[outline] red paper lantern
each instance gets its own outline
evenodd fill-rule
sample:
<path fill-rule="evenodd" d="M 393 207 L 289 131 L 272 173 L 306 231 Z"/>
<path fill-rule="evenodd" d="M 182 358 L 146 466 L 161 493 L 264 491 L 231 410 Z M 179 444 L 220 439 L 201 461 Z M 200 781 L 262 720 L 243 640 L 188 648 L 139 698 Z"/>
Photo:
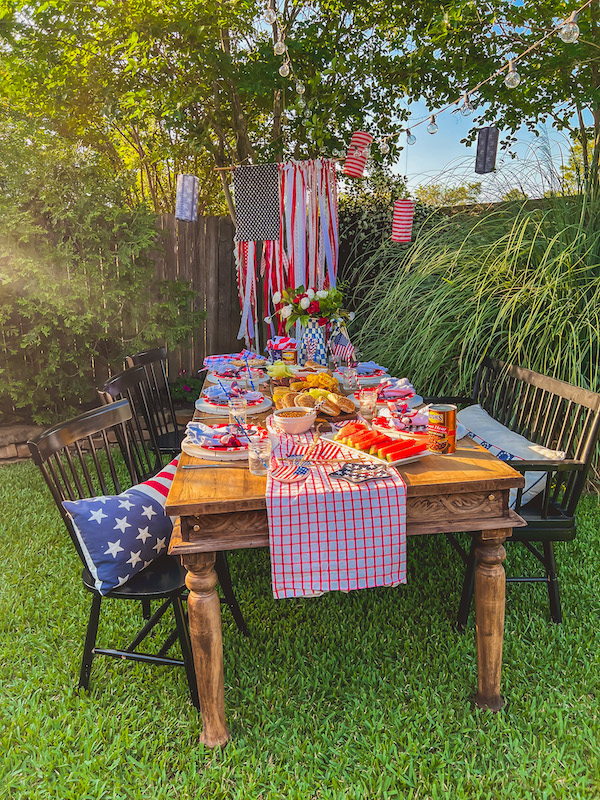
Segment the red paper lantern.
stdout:
<path fill-rule="evenodd" d="M 412 237 L 412 228 L 414 213 L 414 200 L 403 199 L 395 202 L 394 207 L 392 233 L 391 240 L 397 242 L 410 242 Z"/>
<path fill-rule="evenodd" d="M 344 165 L 343 174 L 349 177 L 362 177 L 368 156 L 367 149 L 373 141 L 373 136 L 366 132 L 355 132 L 353 134 Z"/>

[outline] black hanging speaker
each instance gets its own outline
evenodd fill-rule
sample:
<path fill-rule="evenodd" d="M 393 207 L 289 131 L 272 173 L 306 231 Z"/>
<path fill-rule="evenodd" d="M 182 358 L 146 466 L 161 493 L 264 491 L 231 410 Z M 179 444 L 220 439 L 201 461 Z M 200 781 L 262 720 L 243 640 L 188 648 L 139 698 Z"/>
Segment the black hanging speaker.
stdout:
<path fill-rule="evenodd" d="M 476 158 L 475 167 L 475 172 L 479 174 L 483 174 L 491 172 L 495 169 L 495 164 L 499 135 L 499 130 L 495 127 L 490 126 L 480 129 L 478 133 Z"/>

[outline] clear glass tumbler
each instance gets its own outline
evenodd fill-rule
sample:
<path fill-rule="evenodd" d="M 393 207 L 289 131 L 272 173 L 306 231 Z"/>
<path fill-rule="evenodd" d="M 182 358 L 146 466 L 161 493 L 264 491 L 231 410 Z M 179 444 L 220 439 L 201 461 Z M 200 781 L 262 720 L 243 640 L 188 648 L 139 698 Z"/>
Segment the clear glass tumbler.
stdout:
<path fill-rule="evenodd" d="M 263 476 L 267 474 L 270 463 L 272 445 L 269 436 L 263 437 L 251 436 L 248 453 L 249 470 L 252 475 Z"/>
<path fill-rule="evenodd" d="M 364 388 L 359 391 L 360 414 L 367 419 L 371 419 L 376 415 L 377 395 L 377 388 Z"/>
<path fill-rule="evenodd" d="M 247 423 L 247 402 L 245 398 L 237 397 L 233 397 L 228 400 L 229 422 L 232 425 L 239 423 L 246 425 Z"/>
<path fill-rule="evenodd" d="M 261 373 L 259 369 L 255 368 L 246 368 L 243 373 L 244 377 L 244 381 L 246 390 L 251 391 L 260 391 L 260 381 Z"/>

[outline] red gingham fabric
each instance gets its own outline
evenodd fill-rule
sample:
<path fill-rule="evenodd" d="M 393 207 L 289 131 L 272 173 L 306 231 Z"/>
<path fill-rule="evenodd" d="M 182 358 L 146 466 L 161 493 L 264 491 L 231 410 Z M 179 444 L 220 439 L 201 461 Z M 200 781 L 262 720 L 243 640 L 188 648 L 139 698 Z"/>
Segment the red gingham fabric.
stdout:
<path fill-rule="evenodd" d="M 268 476 L 266 494 L 271 562 L 273 595 L 276 599 L 312 596 L 335 590 L 347 591 L 378 586 L 392 586 L 406 582 L 406 486 L 397 472 L 392 469 L 390 479 L 355 484 L 329 477 L 335 466 L 312 465 L 307 479 L 299 483 L 281 483 Z M 282 439 L 280 452 L 286 454 L 293 448 L 293 438 L 280 433 Z M 303 436 L 304 443 L 311 441 L 310 437 Z"/>
<path fill-rule="evenodd" d="M 414 213 L 414 200 L 403 199 L 395 202 L 394 207 L 392 233 L 391 240 L 398 242 L 410 242 L 412 237 L 412 229 Z"/>

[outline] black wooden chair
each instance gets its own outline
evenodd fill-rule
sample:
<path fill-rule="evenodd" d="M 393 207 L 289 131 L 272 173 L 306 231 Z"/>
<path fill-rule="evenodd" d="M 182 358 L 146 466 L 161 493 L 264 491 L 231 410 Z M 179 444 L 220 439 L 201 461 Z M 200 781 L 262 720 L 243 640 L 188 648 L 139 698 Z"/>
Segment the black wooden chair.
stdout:
<path fill-rule="evenodd" d="M 109 379 L 98 392 L 101 400 L 105 405 L 122 399 L 128 399 L 134 411 L 129 441 L 132 457 L 135 463 L 143 469 L 149 468 L 149 472 L 143 474 L 143 479 L 152 476 L 162 465 L 162 456 L 158 444 L 158 433 L 154 426 L 153 396 L 148 391 L 146 376 L 144 370 L 140 365 L 125 370 Z M 248 637 L 249 633 L 233 588 L 226 552 L 218 552 L 216 556 L 215 567 L 224 597 L 223 602 L 229 606 L 239 631 Z"/>
<path fill-rule="evenodd" d="M 130 454 L 127 427 L 131 421 L 132 413 L 127 399 L 95 409 L 70 420 L 53 426 L 28 443 L 33 460 L 38 465 L 50 490 L 84 567 L 81 575 L 84 587 L 92 594 L 92 603 L 88 621 L 78 687 L 88 690 L 93 659 L 97 654 L 158 665 L 184 667 L 193 704 L 199 708 L 198 694 L 189 633 L 183 605 L 186 571 L 175 557 L 162 556 L 122 585 L 103 596 L 96 588 L 94 579 L 86 564 L 85 557 L 70 518 L 62 504 L 62 500 L 76 500 L 103 495 L 117 495 L 122 492 L 120 474 L 124 473 L 129 485 L 140 480 Z M 143 614 L 152 601 L 163 601 L 125 649 L 97 647 L 96 643 L 101 609 L 105 600 L 141 601 Z M 176 627 L 169 635 L 156 655 L 139 652 L 137 648 L 154 628 L 169 608 L 173 609 Z M 125 469 L 120 468 L 114 458 L 115 448 L 111 441 L 116 438 L 124 453 Z M 180 643 L 183 660 L 168 657 L 167 653 L 177 639 Z"/>
<path fill-rule="evenodd" d="M 145 480 L 155 474 L 165 464 L 166 456 L 161 453 L 158 442 L 158 432 L 155 425 L 156 413 L 152 403 L 153 399 L 149 391 L 145 372 L 142 366 L 125 370 L 113 376 L 97 391 L 103 405 L 126 398 L 129 402 L 133 413 L 128 426 L 128 438 L 131 455 L 139 479 Z"/>
<path fill-rule="evenodd" d="M 562 622 L 562 616 L 556 563 L 553 542 L 574 540 L 577 532 L 575 514 L 594 454 L 600 427 L 600 394 L 543 375 L 515 365 L 509 365 L 487 356 L 480 365 L 471 397 L 437 398 L 438 401 L 453 401 L 459 404 L 480 404 L 490 416 L 511 430 L 546 448 L 565 452 L 565 460 L 510 461 L 511 466 L 518 471 L 546 473 L 547 477 L 544 491 L 525 505 L 521 506 L 522 488 L 517 492 L 515 510 L 528 524 L 523 528 L 516 528 L 507 543 L 520 542 L 544 566 L 545 575 L 508 576 L 506 582 L 541 582 L 547 585 L 551 616 L 555 623 Z M 450 533 L 447 538 L 466 564 L 466 568 L 456 626 L 461 630 L 466 626 L 473 594 L 475 563 L 475 537 L 468 553 Z"/>
<path fill-rule="evenodd" d="M 149 397 L 153 418 L 153 426 L 155 430 L 160 451 L 174 456 L 180 452 L 180 444 L 185 435 L 185 431 L 178 426 L 167 377 L 167 354 L 165 348 L 160 347 L 148 350 L 126 357 L 126 367 L 142 366 L 146 376 Z"/>

